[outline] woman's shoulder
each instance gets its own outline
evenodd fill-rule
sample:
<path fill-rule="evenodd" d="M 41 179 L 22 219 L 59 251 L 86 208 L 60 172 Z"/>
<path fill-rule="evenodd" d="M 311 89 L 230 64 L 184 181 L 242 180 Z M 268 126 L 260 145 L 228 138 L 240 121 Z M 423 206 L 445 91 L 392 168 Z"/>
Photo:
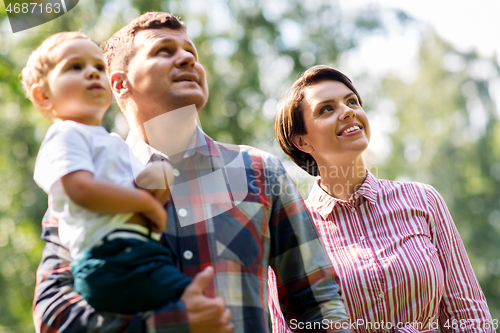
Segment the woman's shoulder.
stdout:
<path fill-rule="evenodd" d="M 379 192 L 383 194 L 388 195 L 398 192 L 402 192 L 410 194 L 418 194 L 427 196 L 430 195 L 440 195 L 433 186 L 425 183 L 409 181 L 401 181 L 395 180 L 379 179 Z"/>

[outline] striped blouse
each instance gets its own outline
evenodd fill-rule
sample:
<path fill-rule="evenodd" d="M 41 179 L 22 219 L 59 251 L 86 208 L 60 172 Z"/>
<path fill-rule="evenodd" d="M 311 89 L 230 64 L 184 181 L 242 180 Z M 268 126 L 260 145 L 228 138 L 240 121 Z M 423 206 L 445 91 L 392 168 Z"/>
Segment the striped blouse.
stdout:
<path fill-rule="evenodd" d="M 486 301 L 468 259 L 464 246 L 444 201 L 434 188 L 426 184 L 379 180 L 368 172 L 366 180 L 349 200 L 345 201 L 334 198 L 322 190 L 318 181 L 314 186 L 306 203 L 321 237 L 335 272 L 339 277 L 345 305 L 351 318 L 350 327 L 354 332 L 438 332 L 495 332 L 497 320 L 492 321 Z M 289 332 L 274 300 L 276 287 L 273 274 L 270 269 L 269 285 L 270 289 L 269 303 L 273 321 L 273 333 Z"/>

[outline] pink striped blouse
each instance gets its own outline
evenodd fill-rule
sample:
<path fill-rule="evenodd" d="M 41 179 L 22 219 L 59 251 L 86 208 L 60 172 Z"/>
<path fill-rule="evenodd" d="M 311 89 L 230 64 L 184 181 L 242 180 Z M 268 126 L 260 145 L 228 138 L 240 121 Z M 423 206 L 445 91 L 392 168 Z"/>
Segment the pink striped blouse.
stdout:
<path fill-rule="evenodd" d="M 368 172 L 366 180 L 349 201 L 338 200 L 325 193 L 316 182 L 306 203 L 321 237 L 335 272 L 339 277 L 345 305 L 351 318 L 350 327 L 354 332 L 438 332 L 438 325 L 442 332 L 494 332 L 498 321 L 492 321 L 486 301 L 468 259 L 464 246 L 444 201 L 437 191 L 431 186 L 423 184 L 398 182 L 378 179 Z M 286 325 L 280 310 L 277 306 L 275 274 L 270 269 L 269 278 L 269 301 L 274 333 L 290 332 Z"/>

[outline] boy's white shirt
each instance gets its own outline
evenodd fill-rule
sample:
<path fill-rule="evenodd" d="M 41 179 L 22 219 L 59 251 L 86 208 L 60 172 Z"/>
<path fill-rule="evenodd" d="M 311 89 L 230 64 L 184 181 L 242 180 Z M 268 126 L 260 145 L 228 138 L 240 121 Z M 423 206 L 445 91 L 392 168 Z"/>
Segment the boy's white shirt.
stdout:
<path fill-rule="evenodd" d="M 47 132 L 37 156 L 34 173 L 34 180 L 48 195 L 48 205 L 51 216 L 59 219 L 59 234 L 62 244 L 68 248 L 73 258 L 77 258 L 84 251 L 96 245 L 105 235 L 121 226 L 131 217 L 133 213 L 123 214 L 99 214 L 79 207 L 70 200 L 62 186 L 61 177 L 77 170 L 84 170 L 94 173 L 94 178 L 111 181 L 115 184 L 130 188 L 134 188 L 134 177 L 144 169 L 144 165 L 131 153 L 126 143 L 118 135 L 110 134 L 103 126 L 93 126 L 67 120 L 54 123 Z"/>

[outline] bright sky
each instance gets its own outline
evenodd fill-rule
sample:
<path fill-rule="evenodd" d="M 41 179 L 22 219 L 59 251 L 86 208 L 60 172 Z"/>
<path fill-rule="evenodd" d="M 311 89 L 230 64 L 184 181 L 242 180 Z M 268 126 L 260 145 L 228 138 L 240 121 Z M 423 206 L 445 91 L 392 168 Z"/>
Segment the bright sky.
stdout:
<path fill-rule="evenodd" d="M 500 0 L 343 0 L 339 0 L 344 13 L 349 13 L 349 9 L 360 9 L 374 3 L 384 7 L 396 8 L 405 11 L 408 15 L 433 27 L 438 35 L 461 51 L 470 51 L 475 49 L 484 57 L 491 57 L 496 53 L 497 59 L 500 63 L 500 21 L 498 17 L 500 10 Z M 390 73 L 399 77 L 404 80 L 412 81 L 418 73 L 419 68 L 415 63 L 419 40 L 419 32 L 415 29 L 402 29 L 392 23 L 389 16 L 384 23 L 388 24 L 388 36 L 375 36 L 367 38 L 358 49 L 343 54 L 339 66 L 344 72 L 353 77 L 363 74 L 371 73 L 375 84 L 379 77 Z M 388 102 L 380 106 L 372 105 L 370 122 L 377 130 L 372 133 L 372 142 L 369 149 L 378 159 L 371 161 L 376 164 L 382 160 L 390 153 L 391 147 L 388 135 L 394 126 L 391 121 L 395 107 Z"/>
<path fill-rule="evenodd" d="M 476 49 L 485 57 L 491 57 L 496 53 L 498 61 L 500 62 L 500 21 L 498 17 L 500 10 L 500 1 L 496 0 L 420 0 L 416 1 L 408 0 L 340 0 L 341 6 L 345 8 L 362 8 L 371 3 L 375 3 L 381 6 L 401 9 L 414 18 L 429 23 L 442 38 L 450 42 L 460 50 L 465 51 Z M 398 71 L 410 68 L 409 63 L 416 50 L 417 35 L 410 32 L 409 35 L 399 35 L 395 33 L 388 39 L 380 37 L 371 39 L 361 48 L 371 52 L 361 52 L 356 55 L 361 62 L 366 64 L 368 69 L 378 68 L 381 73 L 391 69 Z M 378 56 L 373 54 L 373 49 L 386 50 Z M 388 57 L 387 49 L 391 50 L 392 57 Z M 412 72 L 402 74 L 411 77 Z"/>
<path fill-rule="evenodd" d="M 375 0 L 369 2 L 375 2 L 385 6 L 402 9 L 414 17 L 430 22 L 441 36 L 454 44 L 461 49 L 468 50 L 475 47 L 486 56 L 491 56 L 495 50 L 500 57 L 500 39 L 498 34 L 500 30 L 500 21 L 498 18 L 500 11 L 500 2 L 495 0 L 420 0 L 416 1 L 386 0 Z M 366 1 L 363 0 L 358 3 Z"/>

